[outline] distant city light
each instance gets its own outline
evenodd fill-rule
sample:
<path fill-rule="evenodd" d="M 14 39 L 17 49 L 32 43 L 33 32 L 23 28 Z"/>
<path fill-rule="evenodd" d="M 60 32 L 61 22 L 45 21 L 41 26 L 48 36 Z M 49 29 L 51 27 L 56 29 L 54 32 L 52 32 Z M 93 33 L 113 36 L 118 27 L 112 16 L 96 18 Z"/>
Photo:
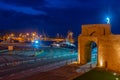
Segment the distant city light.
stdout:
<path fill-rule="evenodd" d="M 29 36 L 29 33 L 26 33 L 27 36 Z"/>
<path fill-rule="evenodd" d="M 58 44 L 55 45 L 58 47 L 60 47 L 60 45 Z"/>
<path fill-rule="evenodd" d="M 39 42 L 40 41 L 36 40 L 35 43 L 38 44 Z"/>
<path fill-rule="evenodd" d="M 108 17 L 106 18 L 107 24 L 110 24 L 110 18 Z"/>
<path fill-rule="evenodd" d="M 35 33 L 32 33 L 32 36 L 35 36 Z"/>

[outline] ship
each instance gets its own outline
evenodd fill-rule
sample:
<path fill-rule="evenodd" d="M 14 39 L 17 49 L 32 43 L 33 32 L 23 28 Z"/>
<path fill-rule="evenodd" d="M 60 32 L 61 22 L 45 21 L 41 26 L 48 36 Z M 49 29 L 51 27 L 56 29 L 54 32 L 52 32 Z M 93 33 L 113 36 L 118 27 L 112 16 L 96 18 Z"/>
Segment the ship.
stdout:
<path fill-rule="evenodd" d="M 65 42 L 56 43 L 58 42 L 53 42 L 53 44 L 51 44 L 51 47 L 57 47 L 64 48 L 68 48 L 72 49 L 76 48 L 76 45 L 72 43 L 71 43 L 68 41 L 63 41 Z"/>

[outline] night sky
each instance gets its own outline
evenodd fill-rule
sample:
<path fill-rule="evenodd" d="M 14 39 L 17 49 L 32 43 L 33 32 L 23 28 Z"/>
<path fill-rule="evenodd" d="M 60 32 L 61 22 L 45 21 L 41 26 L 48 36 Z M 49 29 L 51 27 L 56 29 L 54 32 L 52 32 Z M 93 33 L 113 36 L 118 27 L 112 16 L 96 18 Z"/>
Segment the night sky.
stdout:
<path fill-rule="evenodd" d="M 37 31 L 40 33 L 45 32 L 49 35 L 51 36 L 55 36 L 57 32 L 58 33 L 65 35 L 67 35 L 66 34 L 68 30 L 73 31 L 75 36 L 77 36 L 80 34 L 81 30 L 81 25 L 84 24 L 89 24 L 106 23 L 105 17 L 110 17 L 111 21 L 112 28 L 112 32 L 115 33 L 120 34 L 120 23 L 119 25 L 120 17 L 120 1 L 114 0 L 0 0 L 0 30 L 11 30 L 21 32 Z"/>

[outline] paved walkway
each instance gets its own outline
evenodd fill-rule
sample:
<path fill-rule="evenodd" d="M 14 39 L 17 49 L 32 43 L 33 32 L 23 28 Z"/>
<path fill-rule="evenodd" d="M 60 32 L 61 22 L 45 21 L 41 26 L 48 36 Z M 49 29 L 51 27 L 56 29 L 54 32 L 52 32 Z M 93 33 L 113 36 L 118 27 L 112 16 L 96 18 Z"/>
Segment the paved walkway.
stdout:
<path fill-rule="evenodd" d="M 43 66 L 40 66 L 36 68 L 32 68 L 27 70 L 16 73 L 14 73 L 10 75 L 2 77 L 0 77 L 0 80 L 15 80 L 23 78 L 29 76 L 39 73 L 46 72 L 59 68 L 66 65 L 66 61 L 67 63 L 71 63 L 73 61 L 76 61 L 76 59 L 72 59 L 72 61 L 70 60 L 67 60 L 55 63 Z M 1 70 L 0 72 L 2 73 Z M 15 71 L 15 70 L 14 69 L 14 71 Z M 27 74 L 26 75 L 26 73 L 27 73 Z"/>
<path fill-rule="evenodd" d="M 89 63 L 85 65 L 79 66 L 81 65 L 75 64 L 68 63 L 70 64 L 62 67 L 59 66 L 65 64 L 65 62 L 61 62 L 61 63 L 47 66 L 41 67 L 39 67 L 35 69 L 31 69 L 26 71 L 22 71 L 21 73 L 15 74 L 11 74 L 9 77 L 0 79 L 1 80 L 71 80 L 78 76 L 79 76 L 85 73 L 86 72 L 87 72 L 92 69 L 96 67 L 96 64 L 93 64 Z M 56 68 L 58 69 L 55 69 L 54 67 L 57 66 Z M 42 70 L 42 73 L 41 70 L 42 68 L 43 69 L 43 72 Z M 28 75 L 30 74 L 33 76 Z M 50 72 L 49 70 L 50 68 Z M 44 69 L 43 68 L 44 68 L 46 68 Z"/>
<path fill-rule="evenodd" d="M 71 80 L 78 76 L 79 76 L 85 73 L 86 72 L 87 72 L 92 69 L 96 67 L 96 64 L 92 64 L 92 65 L 88 63 L 88 64 L 80 66 L 80 65 L 73 64 L 62 67 L 57 69 L 46 72 L 39 73 L 37 74 L 33 74 L 35 75 L 22 79 L 18 79 L 21 80 Z"/>
<path fill-rule="evenodd" d="M 87 64 L 80 66 L 81 67 L 77 69 L 76 72 L 79 73 L 83 73 L 87 72 L 96 67 L 96 63 L 87 63 Z"/>

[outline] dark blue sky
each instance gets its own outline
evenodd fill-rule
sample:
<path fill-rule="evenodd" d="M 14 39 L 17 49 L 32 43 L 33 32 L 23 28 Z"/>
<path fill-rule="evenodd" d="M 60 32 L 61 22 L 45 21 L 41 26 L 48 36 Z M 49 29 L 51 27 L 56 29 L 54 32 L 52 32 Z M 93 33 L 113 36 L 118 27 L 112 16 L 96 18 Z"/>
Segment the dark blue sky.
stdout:
<path fill-rule="evenodd" d="M 43 32 L 41 31 L 47 32 L 48 35 L 56 35 L 56 33 L 60 33 L 66 35 L 67 31 L 69 30 L 73 31 L 76 36 L 81 32 L 81 25 L 84 24 L 91 24 L 102 23 L 106 23 L 105 19 L 108 15 L 111 19 L 112 31 L 114 33 L 120 33 L 120 23 L 119 25 L 120 17 L 120 1 L 118 0 L 0 0 L 0 30 L 4 29 L 6 30 L 23 31 L 34 31 Z"/>

